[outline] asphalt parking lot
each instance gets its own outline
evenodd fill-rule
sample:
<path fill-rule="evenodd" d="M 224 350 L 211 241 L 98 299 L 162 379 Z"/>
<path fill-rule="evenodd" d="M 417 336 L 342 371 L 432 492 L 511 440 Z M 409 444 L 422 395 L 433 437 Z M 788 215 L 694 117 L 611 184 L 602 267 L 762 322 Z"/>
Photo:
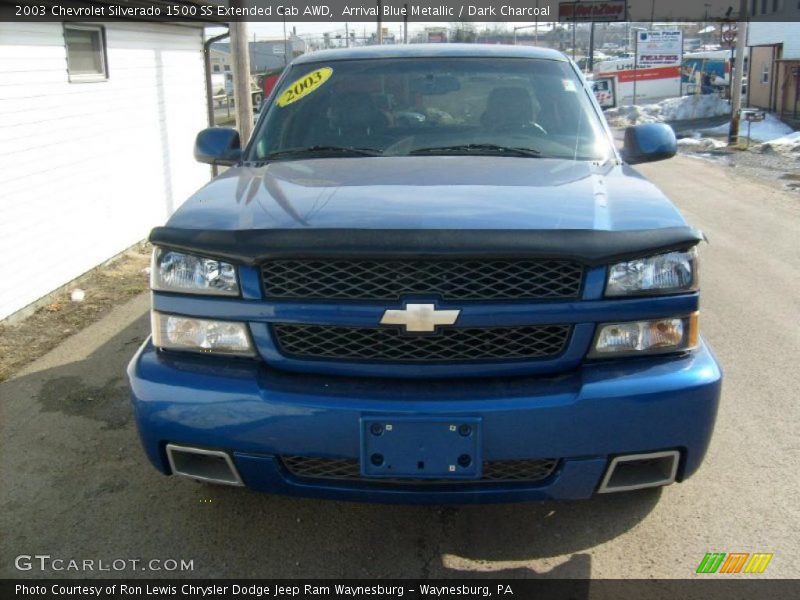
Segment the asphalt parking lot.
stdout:
<path fill-rule="evenodd" d="M 145 461 L 131 417 L 124 374 L 125 365 L 148 333 L 148 295 L 142 294 L 76 335 L 0 387 L 0 577 L 80 576 L 287 577 L 433 577 L 490 575 L 508 577 L 691 577 L 706 552 L 771 552 L 775 555 L 763 577 L 798 577 L 800 494 L 798 424 L 800 420 L 800 327 L 800 196 L 747 180 L 709 161 L 680 157 L 641 168 L 679 205 L 690 223 L 705 230 L 711 242 L 701 249 L 702 329 L 725 369 L 723 400 L 711 449 L 700 472 L 685 483 L 660 490 L 600 497 L 584 502 L 443 507 L 373 505 L 277 497 L 161 476 Z M 42 554 L 69 559 L 193 560 L 193 570 L 180 572 L 63 572 L 15 569 L 15 556 Z"/>

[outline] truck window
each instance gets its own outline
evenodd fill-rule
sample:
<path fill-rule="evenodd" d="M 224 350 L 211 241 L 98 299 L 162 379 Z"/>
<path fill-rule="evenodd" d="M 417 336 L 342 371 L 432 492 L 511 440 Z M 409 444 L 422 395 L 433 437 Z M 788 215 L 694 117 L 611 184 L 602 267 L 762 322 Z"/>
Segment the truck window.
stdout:
<path fill-rule="evenodd" d="M 426 58 L 353 60 L 296 65 L 287 74 L 255 136 L 249 160 L 264 160 L 277 153 L 312 147 L 341 147 L 365 149 L 386 156 L 414 155 L 425 149 L 488 145 L 528 149 L 546 157 L 601 161 L 611 154 L 609 142 L 582 82 L 567 62 L 540 59 Z"/>

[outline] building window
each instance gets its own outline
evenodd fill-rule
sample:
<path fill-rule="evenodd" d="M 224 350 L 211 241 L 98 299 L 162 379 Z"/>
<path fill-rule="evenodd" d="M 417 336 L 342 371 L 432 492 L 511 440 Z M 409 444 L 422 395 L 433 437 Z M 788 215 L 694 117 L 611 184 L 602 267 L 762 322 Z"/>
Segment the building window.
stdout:
<path fill-rule="evenodd" d="M 224 69 L 226 72 L 230 72 L 231 68 L 231 66 L 229 65 L 224 65 Z"/>
<path fill-rule="evenodd" d="M 64 36 L 67 54 L 67 64 L 70 82 L 102 81 L 108 79 L 108 74 L 106 62 L 106 52 L 105 33 L 103 28 L 99 26 L 70 25 L 64 25 Z"/>
<path fill-rule="evenodd" d="M 764 63 L 762 66 L 761 81 L 760 79 L 761 84 L 769 84 L 770 69 L 770 65 L 768 63 Z"/>
<path fill-rule="evenodd" d="M 221 65 L 215 64 L 213 66 L 213 72 L 217 73 L 221 71 L 220 66 Z"/>

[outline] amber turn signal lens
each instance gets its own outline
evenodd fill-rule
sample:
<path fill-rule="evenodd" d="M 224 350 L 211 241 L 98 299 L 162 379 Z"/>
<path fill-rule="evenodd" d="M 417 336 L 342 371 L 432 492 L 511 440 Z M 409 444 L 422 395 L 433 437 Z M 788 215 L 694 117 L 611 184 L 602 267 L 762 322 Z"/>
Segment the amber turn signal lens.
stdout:
<path fill-rule="evenodd" d="M 693 312 L 688 319 L 689 320 L 687 338 L 687 349 L 693 349 L 697 347 L 699 342 L 699 312 Z"/>
<path fill-rule="evenodd" d="M 588 356 L 596 357 L 654 354 L 687 350 L 695 348 L 698 342 L 697 312 L 685 317 L 666 318 L 640 321 L 600 324 L 593 348 Z"/>

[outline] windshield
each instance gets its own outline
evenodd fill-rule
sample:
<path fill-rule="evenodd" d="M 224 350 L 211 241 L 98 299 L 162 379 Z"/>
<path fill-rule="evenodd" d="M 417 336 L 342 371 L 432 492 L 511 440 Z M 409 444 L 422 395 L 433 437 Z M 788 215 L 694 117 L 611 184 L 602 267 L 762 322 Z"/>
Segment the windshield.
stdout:
<path fill-rule="evenodd" d="M 320 157 L 482 154 L 584 160 L 604 160 L 612 155 L 609 141 L 581 81 L 567 62 L 538 59 L 459 58 L 405 59 L 335 61 L 292 66 L 255 134 L 250 159 L 257 161 Z"/>

